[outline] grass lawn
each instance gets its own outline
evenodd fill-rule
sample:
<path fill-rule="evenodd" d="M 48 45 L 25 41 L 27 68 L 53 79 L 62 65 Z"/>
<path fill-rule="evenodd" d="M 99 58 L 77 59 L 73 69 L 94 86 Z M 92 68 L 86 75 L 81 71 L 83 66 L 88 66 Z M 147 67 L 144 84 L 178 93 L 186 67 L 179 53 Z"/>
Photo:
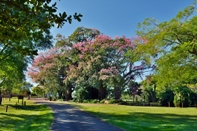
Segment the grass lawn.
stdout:
<path fill-rule="evenodd" d="M 26 100 L 23 101 L 26 101 L 26 106 L 21 106 L 22 104 L 21 99 L 18 104 L 18 109 L 15 108 L 16 102 L 19 101 L 15 98 L 12 98 L 10 102 L 8 99 L 4 100 L 3 101 L 1 106 L 0 104 L 0 131 L 49 131 L 50 129 L 51 124 L 53 120 L 53 114 L 52 110 L 48 107 L 44 105 L 42 105 L 34 104 L 33 101 L 24 99 Z M 8 104 L 8 112 L 6 112 L 6 107 Z"/>
<path fill-rule="evenodd" d="M 128 131 L 197 131 L 197 109 L 195 108 L 180 108 L 166 107 L 162 107 L 130 106 L 117 105 L 103 104 L 83 104 L 69 103 L 81 109 L 91 113 L 104 120 L 110 123 Z"/>

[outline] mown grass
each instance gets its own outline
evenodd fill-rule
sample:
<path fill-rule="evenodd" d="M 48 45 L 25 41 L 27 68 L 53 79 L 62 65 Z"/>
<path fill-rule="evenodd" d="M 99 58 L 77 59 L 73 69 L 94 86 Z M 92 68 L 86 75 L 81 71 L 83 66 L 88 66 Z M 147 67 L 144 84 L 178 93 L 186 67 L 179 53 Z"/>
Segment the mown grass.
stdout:
<path fill-rule="evenodd" d="M 7 99 L 3 100 L 2 105 L 0 105 L 0 131 L 49 131 L 50 129 L 51 124 L 53 120 L 53 113 L 51 109 L 45 105 L 43 105 L 35 104 L 33 101 L 24 99 L 26 100 L 23 101 L 26 101 L 26 106 L 22 106 L 22 102 L 20 100 L 18 104 L 17 102 L 19 101 L 15 98 L 12 98 L 10 102 L 9 99 Z M 8 110 L 6 113 L 6 107 L 8 104 Z M 18 106 L 16 107 L 16 102 Z"/>
<path fill-rule="evenodd" d="M 108 122 L 113 125 L 117 126 L 125 130 L 130 131 L 197 131 L 197 109 L 195 108 L 181 108 L 159 107 L 131 106 L 100 104 L 85 104 L 69 103 L 100 118 Z"/>

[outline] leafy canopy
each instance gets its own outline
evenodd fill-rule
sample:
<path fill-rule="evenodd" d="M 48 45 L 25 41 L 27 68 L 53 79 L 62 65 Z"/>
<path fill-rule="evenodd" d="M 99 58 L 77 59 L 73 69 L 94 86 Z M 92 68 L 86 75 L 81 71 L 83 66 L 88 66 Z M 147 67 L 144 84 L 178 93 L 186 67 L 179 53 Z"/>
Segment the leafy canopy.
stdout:
<path fill-rule="evenodd" d="M 144 58 L 157 63 L 157 69 L 155 77 L 157 81 L 158 86 L 162 87 L 180 84 L 187 83 L 192 81 L 196 79 L 197 73 L 197 27 L 196 4 L 196 0 L 192 5 L 179 12 L 176 17 L 175 17 L 169 21 L 159 23 L 154 19 L 147 18 L 144 22 L 139 24 L 139 29 L 137 32 L 138 35 L 147 40 L 146 44 L 143 44 L 138 47 L 138 51 L 142 53 Z"/>
<path fill-rule="evenodd" d="M 48 37 L 46 39 L 46 34 L 49 34 L 48 31 L 51 27 L 57 25 L 58 28 L 63 26 L 65 22 L 67 22 L 71 23 L 73 18 L 79 21 L 81 21 L 81 16 L 83 15 L 75 13 L 72 17 L 72 15 L 67 15 L 66 12 L 61 13 L 57 14 L 57 9 L 56 2 L 54 3 L 50 0 L 11 0 L 13 1 L 7 0 L 0 0 L 0 31 L 1 29 L 0 36 L 0 49 L 3 49 L 9 47 L 23 54 L 28 55 L 33 54 L 37 54 L 36 50 L 41 48 L 45 48 L 49 46 L 46 46 L 51 44 L 49 40 L 52 38 Z"/>
<path fill-rule="evenodd" d="M 21 80 L 21 76 L 24 80 L 23 70 L 24 71 L 27 65 L 27 56 L 30 56 L 32 58 L 36 55 L 38 50 L 46 49 L 52 47 L 52 37 L 50 34 L 50 28 L 56 25 L 58 28 L 63 26 L 66 22 L 71 23 L 73 19 L 80 21 L 82 16 L 81 14 L 68 15 L 66 12 L 58 13 L 58 9 L 56 3 L 51 0 L 0 0 L 0 59 L 0 79 L 3 78 L 9 79 L 18 78 Z"/>

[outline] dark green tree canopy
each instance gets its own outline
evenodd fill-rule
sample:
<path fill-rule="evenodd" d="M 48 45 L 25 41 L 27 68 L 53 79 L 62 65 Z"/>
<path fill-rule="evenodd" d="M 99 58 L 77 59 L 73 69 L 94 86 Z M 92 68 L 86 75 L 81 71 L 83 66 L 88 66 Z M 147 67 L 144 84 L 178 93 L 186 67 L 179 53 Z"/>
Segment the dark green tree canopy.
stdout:
<path fill-rule="evenodd" d="M 21 83 L 25 76 L 24 71 L 26 68 L 29 61 L 26 59 L 30 57 L 32 58 L 36 55 L 38 50 L 48 49 L 46 48 L 52 47 L 52 37 L 50 33 L 50 28 L 57 25 L 57 29 L 58 28 L 62 27 L 66 22 L 71 23 L 73 19 L 81 21 L 82 14 L 67 15 L 66 12 L 58 13 L 58 9 L 56 3 L 51 0 L 0 0 L 0 80 L 4 81 L 1 85 L 5 84 L 7 80 L 7 84 L 13 83 L 16 85 L 17 83 Z"/>
<path fill-rule="evenodd" d="M 35 49 L 39 49 L 39 47 L 47 47 L 46 42 L 42 42 L 46 40 L 46 34 L 48 34 L 48 30 L 53 26 L 57 25 L 58 28 L 63 26 L 65 22 L 71 23 L 73 18 L 79 21 L 80 21 L 82 16 L 83 15 L 75 13 L 72 17 L 71 15 L 67 15 L 66 12 L 61 13 L 57 14 L 57 9 L 56 2 L 54 3 L 50 0 L 0 0 L 0 31 L 1 29 L 0 36 L 0 49 L 5 49 L 3 48 L 11 47 L 16 48 L 15 50 L 19 51 L 21 54 L 21 51 L 26 51 L 31 52 L 36 55 Z M 25 52 L 27 56 L 28 54 L 27 53 Z"/>

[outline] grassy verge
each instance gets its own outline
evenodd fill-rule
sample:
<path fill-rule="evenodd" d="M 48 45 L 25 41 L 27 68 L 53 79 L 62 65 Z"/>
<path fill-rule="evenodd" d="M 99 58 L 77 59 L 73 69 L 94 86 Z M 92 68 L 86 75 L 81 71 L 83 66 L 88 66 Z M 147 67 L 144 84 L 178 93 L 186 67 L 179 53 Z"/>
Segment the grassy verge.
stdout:
<path fill-rule="evenodd" d="M 181 131 L 196 131 L 197 129 L 197 109 L 195 108 L 179 108 L 157 107 L 151 107 L 129 106 L 116 105 L 98 104 L 82 104 L 70 103 L 73 105 L 88 112 L 89 112 L 106 121 L 113 125 L 115 125 L 124 129 L 128 131 Z"/>
<path fill-rule="evenodd" d="M 18 103 L 17 110 L 16 107 L 16 102 L 19 101 L 15 98 L 12 98 L 10 102 L 8 99 L 7 99 L 3 101 L 3 105 L 0 105 L 0 130 L 5 131 L 49 131 L 50 129 L 51 124 L 53 120 L 53 114 L 52 110 L 48 107 L 44 105 L 40 105 L 33 103 L 33 101 L 24 99 L 26 100 L 23 101 L 26 101 L 26 106 L 22 106 L 22 102 Z M 6 107 L 8 104 L 8 110 L 6 113 Z"/>

